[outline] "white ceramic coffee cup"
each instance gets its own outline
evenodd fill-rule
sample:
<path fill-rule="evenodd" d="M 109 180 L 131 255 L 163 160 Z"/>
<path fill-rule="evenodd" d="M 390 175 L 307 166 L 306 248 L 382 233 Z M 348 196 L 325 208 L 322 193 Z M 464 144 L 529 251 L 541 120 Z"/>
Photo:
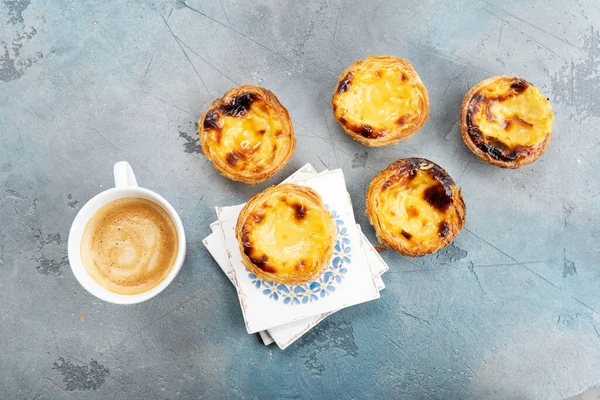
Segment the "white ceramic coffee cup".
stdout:
<path fill-rule="evenodd" d="M 114 175 L 115 187 L 100 193 L 87 202 L 78 213 L 71 227 L 68 239 L 68 256 L 70 265 L 74 275 L 81 285 L 90 293 L 102 300 L 117 304 L 133 304 L 142 302 L 155 296 L 166 288 L 174 279 L 180 270 L 185 258 L 186 250 L 186 241 L 184 229 L 179 216 L 171 204 L 159 195 L 147 189 L 138 187 L 134 173 L 129 163 L 122 161 L 114 164 Z M 122 198 L 132 198 L 130 197 L 147 199 L 159 205 L 166 211 L 176 227 L 178 238 L 178 250 L 174 264 L 170 272 L 157 286 L 143 293 L 131 295 L 119 294 L 111 291 L 103 287 L 92 278 L 83 265 L 81 255 L 81 244 L 85 227 L 93 215 L 103 206 L 112 201 Z"/>

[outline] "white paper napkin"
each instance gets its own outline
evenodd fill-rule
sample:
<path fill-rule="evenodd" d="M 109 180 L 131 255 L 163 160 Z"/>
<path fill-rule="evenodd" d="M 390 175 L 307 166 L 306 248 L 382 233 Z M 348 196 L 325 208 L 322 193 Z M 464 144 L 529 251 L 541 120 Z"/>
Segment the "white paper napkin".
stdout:
<path fill-rule="evenodd" d="M 342 171 L 325 171 L 314 178 L 316 172 L 308 163 L 287 179 L 286 182 L 298 182 L 312 187 L 319 192 L 326 202 L 329 200 L 334 206 L 333 212 L 339 225 L 340 239 L 336 248 L 339 258 L 337 272 L 334 267 L 326 278 L 297 292 L 298 296 L 289 296 L 291 287 L 259 282 L 241 265 L 239 252 L 233 231 L 241 206 L 218 209 L 221 224 L 229 228 L 224 231 L 219 221 L 210 225 L 214 233 L 205 239 L 204 243 L 224 272 L 236 284 L 236 278 L 239 274 L 243 291 L 237 286 L 242 306 L 248 297 L 247 292 L 253 297 L 250 303 L 254 308 L 258 304 L 259 314 L 272 309 L 278 309 L 279 317 L 267 321 L 261 320 L 253 321 L 246 318 L 247 311 L 243 309 L 248 331 L 260 330 L 260 326 L 272 326 L 267 332 L 263 331 L 259 332 L 265 344 L 270 344 L 274 338 L 280 348 L 284 349 L 332 312 L 347 306 L 379 297 L 377 292 L 385 287 L 380 276 L 388 268 L 377 252 L 360 231 L 360 227 L 354 224 L 345 226 L 354 221 L 350 199 L 345 187 Z M 349 268 L 339 268 L 344 266 L 353 268 L 354 285 L 358 277 L 371 278 L 357 297 L 348 299 L 356 294 L 348 283 L 346 290 L 340 290 L 334 294 L 342 293 L 335 301 L 331 301 L 337 284 L 346 284 L 345 279 Z M 327 288 L 319 290 L 325 281 L 329 282 L 334 291 L 328 292 Z M 233 245 L 234 251 L 227 256 L 227 251 L 223 244 L 225 235 L 227 248 Z M 292 317 L 288 317 L 291 307 L 297 308 Z M 304 318 L 299 317 L 308 313 L 318 313 Z M 318 302 L 324 299 L 322 307 L 316 307 Z M 238 263 L 237 268 L 233 268 L 231 262 Z M 332 309 L 330 311 L 319 313 L 322 309 Z M 271 299 L 273 303 L 265 302 L 264 299 Z M 297 306 L 305 306 L 303 311 Z M 281 309 L 285 303 L 288 307 Z M 338 270 L 345 270 L 342 274 Z M 260 309 L 267 306 L 267 310 Z"/>
<path fill-rule="evenodd" d="M 259 332 L 264 344 L 269 345 L 275 341 L 279 347 L 283 350 L 311 329 L 325 318 L 332 313 L 325 313 L 320 315 L 314 316 L 298 321 L 269 329 L 269 330 Z M 219 222 L 214 222 L 211 226 L 213 233 L 202 241 L 220 267 L 229 279 L 232 280 L 232 267 L 230 263 L 224 243 L 223 233 Z M 361 232 L 362 238 L 362 245 L 367 254 L 367 261 L 377 285 L 379 292 L 385 288 L 381 275 L 387 271 L 388 267 L 373 246 L 369 243 L 367 238 Z"/>

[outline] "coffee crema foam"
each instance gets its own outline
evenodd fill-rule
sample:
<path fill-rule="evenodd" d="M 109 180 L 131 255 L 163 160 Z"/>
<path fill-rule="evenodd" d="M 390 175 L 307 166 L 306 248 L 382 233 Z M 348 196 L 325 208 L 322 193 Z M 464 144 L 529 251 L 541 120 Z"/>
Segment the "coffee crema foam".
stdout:
<path fill-rule="evenodd" d="M 174 265 L 178 250 L 178 237 L 175 225 L 165 210 L 154 202 L 139 198 L 121 198 L 113 201 L 105 205 L 94 214 L 85 228 L 81 245 L 81 256 L 84 267 L 97 283 L 106 289 L 119 294 L 133 295 L 145 292 L 157 286 L 168 274 Z"/>

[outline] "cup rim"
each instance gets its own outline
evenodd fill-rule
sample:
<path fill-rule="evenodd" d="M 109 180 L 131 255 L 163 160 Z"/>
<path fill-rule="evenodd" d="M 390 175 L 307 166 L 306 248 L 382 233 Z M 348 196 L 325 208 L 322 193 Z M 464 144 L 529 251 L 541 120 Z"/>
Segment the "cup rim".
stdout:
<path fill-rule="evenodd" d="M 99 193 L 86 202 L 77 214 L 70 228 L 68 240 L 68 258 L 71 269 L 76 279 L 89 293 L 102 300 L 115 304 L 137 304 L 152 298 L 168 287 L 178 274 L 184 262 L 186 253 L 186 241 L 185 232 L 180 217 L 172 205 L 160 195 L 148 189 L 132 186 L 126 187 L 114 187 Z M 114 200 L 131 197 L 136 197 L 136 194 L 143 195 L 138 197 L 152 201 L 162 207 L 167 213 L 175 225 L 178 238 L 178 251 L 173 266 L 165 278 L 157 285 L 147 291 L 137 294 L 121 294 L 113 292 L 101 286 L 86 270 L 81 259 L 81 244 L 84 230 L 92 216 L 103 206 Z"/>

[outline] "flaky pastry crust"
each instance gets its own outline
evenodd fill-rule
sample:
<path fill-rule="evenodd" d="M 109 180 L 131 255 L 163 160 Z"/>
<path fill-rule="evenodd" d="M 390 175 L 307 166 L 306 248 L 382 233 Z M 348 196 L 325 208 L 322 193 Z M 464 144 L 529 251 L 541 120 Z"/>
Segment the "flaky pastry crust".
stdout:
<path fill-rule="evenodd" d="M 337 232 L 335 223 L 330 213 L 325 207 L 319 194 L 309 187 L 293 184 L 283 184 L 266 189 L 252 197 L 241 211 L 236 224 L 235 232 L 243 262 L 247 269 L 261 279 L 284 284 L 299 284 L 309 282 L 319 276 L 331 261 Z"/>
<path fill-rule="evenodd" d="M 214 101 L 200 118 L 198 127 L 202 149 L 206 157 L 213 162 L 214 167 L 223 175 L 230 179 L 254 185 L 271 177 L 286 164 L 292 155 L 295 148 L 295 140 L 293 127 L 288 112 L 271 91 L 257 86 L 244 85 L 231 89 L 221 98 Z"/>
<path fill-rule="evenodd" d="M 375 229 L 378 238 L 382 243 L 406 256 L 416 257 L 432 253 L 451 243 L 464 226 L 466 218 L 466 210 L 460 189 L 456 188 L 455 183 L 445 170 L 433 162 L 423 158 L 408 158 L 395 161 L 373 178 L 368 189 L 366 199 L 366 214 Z"/>
<path fill-rule="evenodd" d="M 551 141 L 553 117 L 551 104 L 534 85 L 521 78 L 509 76 L 497 76 L 482 81 L 469 90 L 463 99 L 460 117 L 460 129 L 463 140 L 469 149 L 481 159 L 493 165 L 504 168 L 518 168 L 536 161 L 545 151 Z"/>
<path fill-rule="evenodd" d="M 429 109 L 428 93 L 418 74 L 407 60 L 391 56 L 371 56 L 363 60 L 357 61 L 345 70 L 341 75 L 332 98 L 334 116 L 346 133 L 356 140 L 368 146 L 376 147 L 390 145 L 410 137 L 416 133 L 428 119 Z"/>

